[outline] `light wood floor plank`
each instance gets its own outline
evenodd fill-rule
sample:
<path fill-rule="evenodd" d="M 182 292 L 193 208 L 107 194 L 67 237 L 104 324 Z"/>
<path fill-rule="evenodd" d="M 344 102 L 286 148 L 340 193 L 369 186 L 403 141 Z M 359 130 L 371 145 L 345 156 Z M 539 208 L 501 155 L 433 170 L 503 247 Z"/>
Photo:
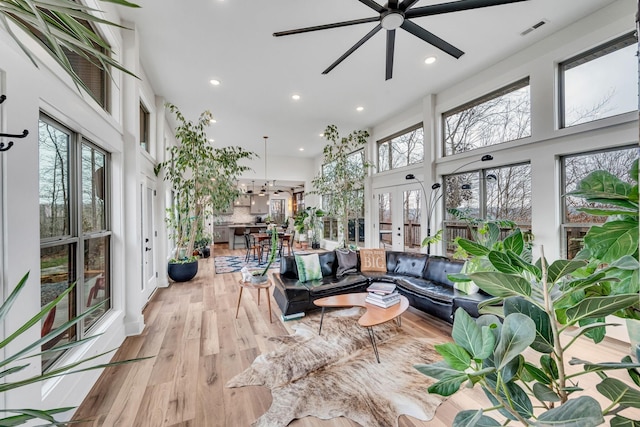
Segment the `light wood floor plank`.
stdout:
<path fill-rule="evenodd" d="M 160 427 L 247 427 L 271 406 L 271 392 L 265 387 L 224 388 L 225 382 L 248 367 L 255 357 L 275 348 L 269 337 L 291 333 L 297 321 L 281 322 L 279 309 L 271 296 L 274 323 L 270 323 L 264 292 L 258 307 L 256 292 L 243 292 L 238 319 L 235 318 L 240 273 L 214 274 L 212 257 L 200 261 L 198 274 L 194 280 L 158 290 L 144 309 L 146 327 L 141 335 L 127 338 L 115 356 L 116 360 L 153 355 L 154 359 L 106 370 L 76 413 L 75 419 L 89 420 L 78 425 L 82 427 Z M 440 406 L 433 420 L 427 423 L 403 415 L 399 421 L 399 427 L 443 427 L 451 425 L 456 413 L 461 410 L 478 408 L 487 405 L 481 389 L 473 389 L 452 397 Z M 411 308 L 403 315 L 402 326 L 405 331 L 415 336 L 428 337 L 440 342 L 450 341 L 451 326 L 420 311 Z M 628 352 L 628 345 L 608 339 L 597 347 L 599 354 L 594 354 L 594 345 L 582 340 L 573 351 L 575 355 L 584 358 L 617 361 Z M 357 427 L 356 423 L 343 418 L 324 420 L 308 417 L 291 423 L 290 427 Z M 597 377 L 579 379 L 588 394 L 595 396 L 594 387 Z M 224 246 L 216 245 L 215 255 L 243 255 L 243 250 L 229 251 Z"/>

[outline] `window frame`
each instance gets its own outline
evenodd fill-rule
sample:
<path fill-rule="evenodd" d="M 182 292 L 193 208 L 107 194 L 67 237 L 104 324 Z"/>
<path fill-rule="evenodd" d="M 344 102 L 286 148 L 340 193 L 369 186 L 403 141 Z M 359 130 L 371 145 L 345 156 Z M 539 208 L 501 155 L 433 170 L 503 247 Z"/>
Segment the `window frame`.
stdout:
<path fill-rule="evenodd" d="M 69 234 L 40 238 L 40 250 L 44 249 L 68 246 L 70 255 L 67 287 L 73 282 L 77 284 L 69 296 L 69 304 L 71 308 L 68 312 L 67 319 L 75 318 L 87 310 L 84 303 L 88 296 L 85 290 L 85 249 L 89 247 L 87 242 L 92 242 L 102 239 L 106 239 L 107 249 L 105 254 L 104 291 L 104 297 L 107 301 L 104 305 L 104 310 L 98 317 L 90 319 L 86 318 L 70 329 L 70 340 L 79 340 L 92 334 L 101 320 L 113 307 L 109 299 L 112 294 L 111 272 L 113 255 L 113 233 L 111 229 L 111 189 L 110 185 L 111 167 L 111 161 L 110 154 L 87 139 L 80 133 L 74 131 L 45 113 L 40 111 L 39 121 L 69 134 L 68 154 L 69 208 Z M 83 212 L 82 153 L 84 146 L 104 155 L 104 229 L 83 231 L 82 217 Z M 47 371 L 55 367 L 67 351 L 54 354 L 51 358 L 42 360 L 42 372 Z M 60 338 L 55 338 L 45 345 Z M 40 174 L 39 181 L 43 178 Z"/>
<path fill-rule="evenodd" d="M 140 123 L 139 138 L 139 143 L 144 152 L 150 153 L 150 128 L 151 116 L 149 110 L 141 100 L 139 103 L 140 115 L 139 119 Z"/>
<path fill-rule="evenodd" d="M 387 172 L 402 168 L 419 164 L 424 162 L 424 126 L 423 121 L 414 125 L 381 139 L 376 142 L 376 172 L 378 173 Z M 422 143 L 423 149 L 422 154 L 422 158 L 419 162 L 411 163 L 395 168 L 393 167 L 392 144 L 395 139 L 418 130 L 419 129 L 423 129 L 423 134 Z M 380 147 L 388 142 L 388 156 L 387 158 L 388 162 L 387 169 L 381 170 L 380 166 L 381 162 L 380 157 Z"/>
<path fill-rule="evenodd" d="M 610 152 L 634 150 L 638 153 L 638 145 L 626 145 L 613 147 L 609 147 L 583 152 L 564 155 L 559 157 L 560 178 L 559 181 L 561 199 L 559 203 L 560 211 L 560 234 L 561 256 L 566 259 L 572 259 L 572 252 L 569 247 L 568 233 L 573 232 L 577 233 L 574 237 L 581 239 L 593 225 L 600 225 L 605 222 L 606 217 L 600 217 L 601 222 L 569 222 L 567 215 L 567 203 L 565 199 L 566 192 L 570 191 L 567 187 L 567 179 L 565 159 L 588 156 Z M 575 250 L 576 254 L 581 248 Z"/>
<path fill-rule="evenodd" d="M 441 113 L 441 119 L 440 124 L 442 131 L 441 148 L 443 157 L 453 156 L 469 152 L 488 147 L 510 142 L 518 141 L 532 136 L 531 130 L 531 88 L 530 75 L 520 79 L 499 88 L 458 106 Z M 488 102 L 502 96 L 516 91 L 529 86 L 529 134 L 520 138 L 502 141 L 479 147 L 459 152 L 447 153 L 447 131 L 446 121 L 448 117 L 470 109 Z"/>
<path fill-rule="evenodd" d="M 558 77 L 558 96 L 557 100 L 558 104 L 558 123 L 559 129 L 564 129 L 620 115 L 625 113 L 621 113 L 596 119 L 574 124 L 567 126 L 565 108 L 566 104 L 565 89 L 566 83 L 565 72 L 571 69 L 603 57 L 627 47 L 638 43 L 638 37 L 635 30 L 634 30 L 597 46 L 558 63 L 557 69 Z"/>

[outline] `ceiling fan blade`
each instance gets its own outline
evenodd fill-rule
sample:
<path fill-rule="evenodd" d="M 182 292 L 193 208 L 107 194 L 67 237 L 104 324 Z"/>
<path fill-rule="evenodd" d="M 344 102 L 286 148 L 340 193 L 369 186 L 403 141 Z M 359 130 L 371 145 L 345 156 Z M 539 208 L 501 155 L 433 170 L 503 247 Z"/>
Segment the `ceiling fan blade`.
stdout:
<path fill-rule="evenodd" d="M 399 8 L 400 10 L 405 11 L 415 4 L 418 0 L 404 0 L 400 3 Z"/>
<path fill-rule="evenodd" d="M 372 0 L 358 0 L 362 3 L 379 13 L 381 13 L 386 10 L 386 9 L 376 2 Z"/>
<path fill-rule="evenodd" d="M 441 50 L 457 59 L 465 53 L 459 49 L 436 36 L 432 33 L 419 26 L 411 21 L 405 20 L 400 27 L 419 38 Z"/>
<path fill-rule="evenodd" d="M 398 8 L 398 0 L 388 0 L 387 7 L 388 9 L 397 10 Z"/>
<path fill-rule="evenodd" d="M 411 18 L 428 16 L 445 13 L 462 11 L 493 6 L 503 5 L 516 2 L 529 1 L 527 0 L 460 0 L 451 2 L 444 3 L 420 7 L 406 10 L 405 15 L 406 18 Z"/>
<path fill-rule="evenodd" d="M 277 37 L 291 35 L 315 31 L 336 28 L 366 23 L 376 22 L 380 20 L 380 17 L 373 17 L 371 18 L 366 18 L 335 23 L 316 26 L 308 27 L 297 29 L 278 32 L 273 33 L 273 37 Z"/>
<path fill-rule="evenodd" d="M 386 59 L 386 69 L 385 80 L 388 80 L 392 78 L 393 70 L 394 51 L 395 41 L 395 36 L 396 30 L 388 30 L 387 33 Z"/>
<path fill-rule="evenodd" d="M 368 33 L 353 46 L 348 50 L 325 70 L 321 74 L 328 74 L 332 70 L 351 54 L 374 35 L 383 27 L 379 24 Z"/>

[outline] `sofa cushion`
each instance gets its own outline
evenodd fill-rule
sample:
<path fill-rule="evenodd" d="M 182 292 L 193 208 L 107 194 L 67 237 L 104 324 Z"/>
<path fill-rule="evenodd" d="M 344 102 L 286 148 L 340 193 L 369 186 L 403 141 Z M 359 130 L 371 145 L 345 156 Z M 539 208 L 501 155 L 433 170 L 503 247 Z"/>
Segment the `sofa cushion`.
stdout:
<path fill-rule="evenodd" d="M 368 285 L 368 281 L 365 277 L 358 274 L 353 275 L 346 275 L 338 279 L 330 277 L 324 277 L 323 279 L 304 283 L 304 285 L 308 288 L 310 296 L 314 298 L 356 291 L 364 291 Z"/>
<path fill-rule="evenodd" d="M 427 260 L 427 256 L 423 254 L 405 253 L 397 256 L 397 261 L 396 266 L 394 272 L 397 274 L 416 277 L 422 277 L 425 266 Z"/>
<path fill-rule="evenodd" d="M 280 274 L 283 278 L 290 279 L 297 281 L 298 277 L 297 265 L 295 261 L 295 256 L 282 256 L 280 264 Z"/>
<path fill-rule="evenodd" d="M 423 278 L 429 281 L 454 288 L 454 283 L 449 280 L 447 276 L 451 274 L 459 273 L 461 270 L 464 263 L 460 261 L 455 261 L 442 257 L 437 257 L 431 256 L 428 261 L 426 269 Z"/>
<path fill-rule="evenodd" d="M 386 258 L 386 254 L 384 249 L 360 249 L 360 255 L 361 271 L 386 272 L 387 270 Z"/>
<path fill-rule="evenodd" d="M 295 255 L 295 260 L 297 265 L 299 281 L 304 283 L 310 281 L 315 280 L 319 280 L 323 277 L 318 254 L 314 253 L 315 254 L 303 255 Z"/>
<path fill-rule="evenodd" d="M 337 262 L 336 258 L 335 251 L 327 251 L 318 253 L 321 268 L 323 277 L 331 276 L 335 276 L 335 273 L 337 269 Z"/>
<path fill-rule="evenodd" d="M 348 249 L 336 249 L 336 255 L 338 266 L 336 272 L 336 276 L 340 277 L 346 274 L 352 274 L 357 273 L 358 259 L 357 253 L 355 251 Z"/>
<path fill-rule="evenodd" d="M 444 302 L 451 304 L 457 291 L 453 287 L 433 282 L 418 278 L 408 277 L 404 277 L 397 280 L 396 283 L 400 288 L 412 293 L 432 299 L 432 300 Z"/>

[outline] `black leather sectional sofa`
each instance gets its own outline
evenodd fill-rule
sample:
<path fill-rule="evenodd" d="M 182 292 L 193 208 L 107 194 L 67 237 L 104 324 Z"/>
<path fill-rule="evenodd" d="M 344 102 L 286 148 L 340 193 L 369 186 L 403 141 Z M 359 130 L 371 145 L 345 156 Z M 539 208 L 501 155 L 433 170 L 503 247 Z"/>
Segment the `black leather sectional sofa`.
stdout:
<path fill-rule="evenodd" d="M 459 273 L 464 263 L 441 257 L 429 257 L 425 254 L 387 251 L 386 256 L 387 272 L 362 272 L 358 262 L 358 272 L 336 278 L 338 263 L 335 251 L 328 251 L 319 254 L 323 279 L 303 283 L 298 280 L 298 273 L 294 255 L 282 257 L 280 272 L 273 274 L 274 288 L 274 297 L 284 316 L 288 316 L 316 309 L 313 301 L 319 298 L 344 293 L 363 292 L 373 282 L 379 281 L 395 283 L 399 292 L 408 298 L 410 305 L 451 323 L 453 322 L 453 314 L 460 306 L 474 317 L 478 317 L 478 303 L 491 297 L 481 291 L 475 294 L 468 295 L 455 289 L 453 283 L 447 278 L 448 274 Z"/>

